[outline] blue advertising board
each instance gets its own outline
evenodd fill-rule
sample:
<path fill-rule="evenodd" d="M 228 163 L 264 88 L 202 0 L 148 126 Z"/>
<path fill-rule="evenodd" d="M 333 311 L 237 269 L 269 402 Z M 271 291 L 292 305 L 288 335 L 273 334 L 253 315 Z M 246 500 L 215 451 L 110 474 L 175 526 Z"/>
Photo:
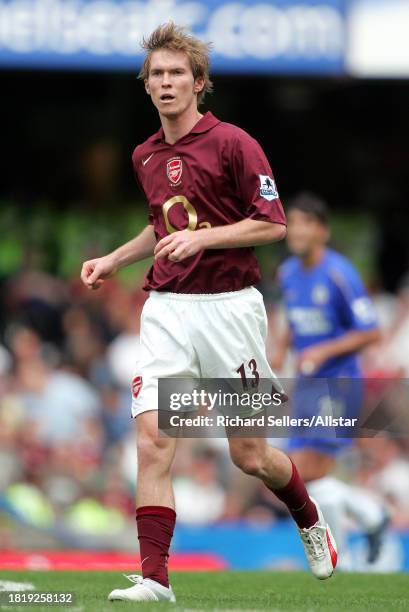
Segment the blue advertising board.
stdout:
<path fill-rule="evenodd" d="M 187 27 L 202 39 L 213 42 L 212 71 L 225 73 L 342 74 L 344 70 L 346 35 L 345 0 L 134 0 L 0 0 L 0 66 L 17 67 L 98 69 L 105 70 L 137 70 L 141 62 L 142 54 L 139 44 L 143 36 L 148 34 L 159 24 L 171 20 Z"/>
<path fill-rule="evenodd" d="M 198 526 L 177 525 L 172 546 L 173 550 L 179 552 L 192 552 L 211 553 L 217 555 L 230 569 L 245 570 L 290 569 L 304 570 L 308 568 L 302 545 L 293 521 L 282 520 L 273 525 L 267 524 L 258 525 L 245 523 L 218 524 L 204 527 Z M 409 531 L 390 531 L 384 539 L 379 559 L 371 565 L 367 561 L 367 547 L 366 540 L 362 533 L 351 533 L 348 538 L 348 563 L 343 565 L 343 569 L 352 571 L 390 573 L 409 571 Z"/>

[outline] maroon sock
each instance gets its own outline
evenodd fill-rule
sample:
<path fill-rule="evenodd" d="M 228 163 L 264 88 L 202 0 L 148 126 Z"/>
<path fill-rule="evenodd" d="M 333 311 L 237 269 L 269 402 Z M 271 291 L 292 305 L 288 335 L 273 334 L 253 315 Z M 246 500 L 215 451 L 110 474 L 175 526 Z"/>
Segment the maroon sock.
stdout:
<path fill-rule="evenodd" d="M 168 573 L 168 563 L 169 549 L 172 537 L 176 519 L 176 514 L 174 510 L 170 508 L 161 506 L 143 506 L 136 509 L 136 517 L 143 578 L 149 578 L 167 587 L 169 586 Z"/>
<path fill-rule="evenodd" d="M 289 482 L 285 487 L 278 489 L 270 489 L 287 507 L 299 528 L 308 528 L 315 524 L 318 520 L 318 513 L 315 505 L 311 500 L 309 496 L 304 483 L 300 476 L 294 463 L 291 460 L 292 466 L 292 475 Z"/>

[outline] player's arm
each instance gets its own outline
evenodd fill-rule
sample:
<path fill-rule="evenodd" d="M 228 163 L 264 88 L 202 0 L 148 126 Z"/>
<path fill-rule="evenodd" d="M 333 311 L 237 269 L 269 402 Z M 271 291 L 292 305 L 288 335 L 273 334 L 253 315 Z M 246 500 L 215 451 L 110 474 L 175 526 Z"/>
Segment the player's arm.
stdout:
<path fill-rule="evenodd" d="M 81 274 L 81 279 L 85 285 L 90 289 L 97 289 L 103 284 L 105 280 L 116 274 L 118 270 L 128 265 L 146 258 L 153 255 L 156 241 L 153 225 L 148 225 L 140 234 L 114 251 L 105 256 L 87 261 L 83 264 Z"/>
<path fill-rule="evenodd" d="M 249 219 L 245 219 L 234 224 L 212 228 L 203 228 L 196 231 L 184 230 L 172 233 L 158 242 L 154 250 L 155 258 L 166 257 L 173 261 L 181 261 L 186 258 L 194 255 L 201 250 L 210 249 L 237 248 L 261 245 L 282 240 L 286 234 L 286 227 L 280 224 Z"/>
<path fill-rule="evenodd" d="M 261 245 L 279 241 L 285 238 L 286 234 L 286 226 L 282 224 L 265 221 L 249 219 L 244 219 L 242 221 L 229 225 L 212 228 L 204 228 L 201 238 L 207 249 L 232 248 L 248 247 Z"/>
<path fill-rule="evenodd" d="M 372 343 L 377 342 L 380 338 L 380 332 L 378 328 L 366 330 L 357 330 L 347 332 L 338 338 L 321 342 L 305 350 L 300 354 L 298 366 L 301 372 L 310 373 L 318 369 L 324 363 L 329 360 L 346 354 L 359 352 Z"/>

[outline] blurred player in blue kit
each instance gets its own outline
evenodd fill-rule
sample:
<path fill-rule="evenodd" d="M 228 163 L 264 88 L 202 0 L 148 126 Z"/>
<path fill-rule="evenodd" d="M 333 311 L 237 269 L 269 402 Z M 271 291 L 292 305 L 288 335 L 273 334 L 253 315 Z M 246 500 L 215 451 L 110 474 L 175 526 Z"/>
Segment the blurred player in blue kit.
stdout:
<path fill-rule="evenodd" d="M 353 418 L 359 416 L 363 398 L 362 372 L 358 354 L 364 348 L 380 338 L 374 306 L 357 271 L 346 257 L 327 247 L 330 234 L 327 207 L 321 200 L 305 192 L 294 199 L 288 213 L 288 247 L 292 255 L 280 266 L 279 277 L 288 323 L 286 330 L 279 342 L 271 364 L 276 369 L 281 369 L 288 349 L 292 348 L 296 357 L 297 380 L 293 395 L 293 417 L 307 417 L 316 415 Z M 380 503 L 362 489 L 345 483 L 332 476 L 337 454 L 353 443 L 346 430 L 337 429 L 331 437 L 315 429 L 316 433 L 291 437 L 288 444 L 288 451 L 306 482 L 309 493 L 320 503 L 338 544 L 341 566 L 344 550 L 344 564 L 348 568 L 345 543 L 345 514 L 352 516 L 368 537 L 368 560 L 371 564 L 377 559 L 388 520 L 387 514 Z"/>

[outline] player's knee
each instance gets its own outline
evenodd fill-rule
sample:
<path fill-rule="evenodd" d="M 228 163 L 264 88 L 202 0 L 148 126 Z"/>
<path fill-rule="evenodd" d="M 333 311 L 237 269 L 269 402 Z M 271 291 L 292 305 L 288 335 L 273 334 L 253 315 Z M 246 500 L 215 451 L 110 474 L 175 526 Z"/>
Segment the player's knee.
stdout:
<path fill-rule="evenodd" d="M 249 475 L 257 476 L 261 475 L 263 464 L 262 458 L 256 448 L 252 447 L 245 446 L 231 449 L 231 458 L 233 462 L 240 470 Z"/>
<path fill-rule="evenodd" d="M 164 438 L 158 438 L 153 436 L 143 435 L 139 435 L 137 441 L 137 453 L 138 467 L 140 468 L 155 467 L 165 469 L 169 469 L 173 454 L 171 444 L 172 441 Z"/>
<path fill-rule="evenodd" d="M 260 476 L 262 473 L 262 462 L 256 457 L 244 457 L 235 464 L 246 474 L 254 476 Z"/>

